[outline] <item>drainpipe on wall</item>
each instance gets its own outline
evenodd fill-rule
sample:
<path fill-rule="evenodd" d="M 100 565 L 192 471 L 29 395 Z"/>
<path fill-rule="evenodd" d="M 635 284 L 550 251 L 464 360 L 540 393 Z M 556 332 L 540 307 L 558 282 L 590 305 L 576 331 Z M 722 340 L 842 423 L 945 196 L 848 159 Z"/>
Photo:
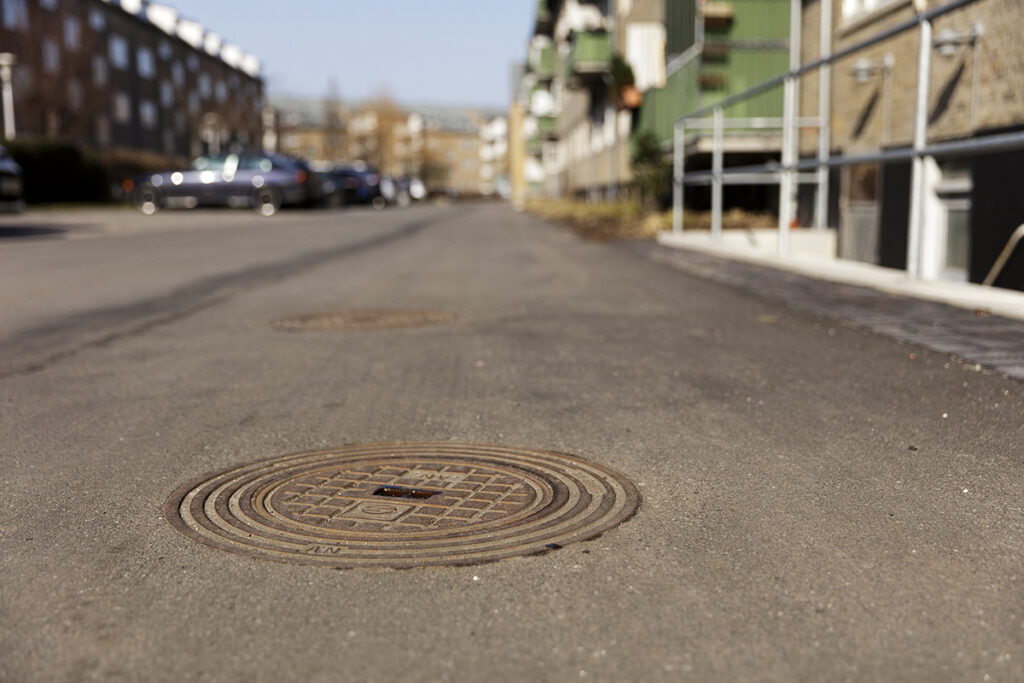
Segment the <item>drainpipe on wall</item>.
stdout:
<path fill-rule="evenodd" d="M 912 163 L 912 172 L 907 254 L 907 273 L 909 277 L 915 279 L 920 277 L 922 264 L 921 246 L 925 240 L 924 202 L 925 188 L 925 160 L 922 152 L 927 142 L 927 110 L 929 95 L 930 67 L 932 43 L 932 26 L 930 20 L 924 19 L 920 20 L 919 38 L 919 47 L 913 145 L 915 153 Z M 925 3 L 918 0 L 917 5 L 918 12 L 923 11 Z"/>

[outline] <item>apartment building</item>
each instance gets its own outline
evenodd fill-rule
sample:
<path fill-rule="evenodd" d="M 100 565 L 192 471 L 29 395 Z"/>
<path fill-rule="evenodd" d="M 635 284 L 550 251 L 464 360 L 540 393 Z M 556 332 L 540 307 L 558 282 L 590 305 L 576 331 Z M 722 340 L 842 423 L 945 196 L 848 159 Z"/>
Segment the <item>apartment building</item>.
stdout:
<path fill-rule="evenodd" d="M 581 2 L 577 0 L 541 0 L 538 4 L 534 29 L 528 48 L 527 67 L 519 84 L 518 103 L 526 115 L 523 122 L 527 153 L 523 171 L 533 196 L 617 196 L 620 187 L 630 181 L 629 142 L 632 131 L 632 109 L 638 106 L 644 90 L 664 83 L 664 27 L 661 19 L 663 0 L 636 0 L 624 2 Z"/>
<path fill-rule="evenodd" d="M 0 0 L 0 51 L 11 53 L 16 61 L 13 71 L 14 128 L 18 137 L 44 137 L 99 148 L 119 148 L 179 157 L 261 145 L 263 89 L 259 60 L 193 20 L 182 18 L 173 7 L 143 0 Z"/>
<path fill-rule="evenodd" d="M 1024 4 L 1016 0 L 978 0 L 934 19 L 928 54 L 929 65 L 923 79 L 928 86 L 927 144 L 980 141 L 991 135 L 1024 132 L 1024 45 L 1019 28 L 1024 25 Z M 1018 189 L 1024 165 L 1024 149 L 1018 147 L 980 153 L 937 154 L 925 157 L 920 248 L 913 255 L 918 273 L 925 278 L 982 281 L 1017 225 L 1024 223 L 1024 194 Z M 859 155 L 909 148 L 914 143 L 915 101 L 919 79 L 920 32 L 914 28 L 852 55 L 833 66 L 830 99 L 833 155 Z M 911 212 L 912 162 L 907 158 L 886 162 L 859 163 L 843 167 L 838 177 L 840 256 L 901 269 L 908 267 L 908 217 Z M 831 40 L 835 52 L 915 17 L 917 12 L 947 5 L 949 0 L 824 0 L 832 5 Z M 804 62 L 817 60 L 823 0 L 804 0 Z M 1015 255 L 997 285 L 1024 290 L 1024 255 Z M 804 113 L 817 111 L 817 75 L 804 78 L 801 107 Z M 801 153 L 811 155 L 815 148 L 809 136 L 801 141 Z"/>
<path fill-rule="evenodd" d="M 277 151 L 325 165 L 356 162 L 364 162 L 387 175 L 420 177 L 431 192 L 470 196 L 500 194 L 507 183 L 508 128 L 505 116 L 497 111 L 473 108 L 401 105 L 384 97 L 360 103 L 342 103 L 332 100 L 274 97 L 270 103 L 276 130 Z"/>
<path fill-rule="evenodd" d="M 517 104 L 523 109 L 527 153 L 523 170 L 533 195 L 615 197 L 631 180 L 630 149 L 638 134 L 653 133 L 666 149 L 671 147 L 674 121 L 788 69 L 789 0 L 620 0 L 616 2 L 581 2 L 577 0 L 540 0 Z M 732 163 L 754 163 L 778 157 L 781 138 L 778 130 L 761 132 L 738 128 L 729 131 L 726 151 Z M 782 88 L 727 109 L 726 117 L 780 117 L 782 113 Z M 694 130 L 688 138 L 688 165 L 698 169 L 710 165 L 710 131 Z M 742 195 L 760 206 L 773 201 L 769 189 L 752 192 L 748 189 Z"/>

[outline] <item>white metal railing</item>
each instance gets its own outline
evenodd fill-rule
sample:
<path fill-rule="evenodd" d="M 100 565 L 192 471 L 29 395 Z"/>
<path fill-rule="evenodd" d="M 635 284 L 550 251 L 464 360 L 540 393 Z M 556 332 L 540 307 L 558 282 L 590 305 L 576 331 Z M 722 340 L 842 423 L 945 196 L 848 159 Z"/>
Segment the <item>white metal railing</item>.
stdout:
<path fill-rule="evenodd" d="M 801 0 L 791 0 L 790 70 L 742 92 L 690 113 L 675 122 L 673 140 L 673 232 L 683 231 L 683 189 L 685 185 L 710 185 L 712 189 L 712 236 L 717 240 L 721 237 L 722 187 L 726 184 L 780 184 L 778 249 L 781 256 L 788 252 L 788 231 L 795 212 L 795 189 L 798 184 L 816 184 L 815 226 L 824 229 L 827 223 L 829 169 L 834 167 L 859 163 L 912 160 L 911 196 L 908 223 L 907 271 L 912 278 L 919 277 L 922 260 L 923 211 L 925 190 L 924 159 L 933 156 L 955 156 L 1024 148 L 1024 132 L 996 134 L 930 145 L 927 140 L 927 117 L 933 20 L 980 0 L 952 0 L 941 6 L 919 12 L 914 16 L 834 53 L 831 49 L 832 21 L 832 2 L 821 1 L 821 32 L 820 59 L 803 65 L 799 65 Z M 915 28 L 920 31 L 913 142 L 911 146 L 849 155 L 831 156 L 830 127 L 831 64 Z M 782 130 L 781 162 L 738 168 L 724 168 L 724 132 L 726 128 L 757 128 Z M 782 119 L 725 119 L 724 112 L 727 107 L 779 87 L 784 87 L 784 109 Z M 712 130 L 712 170 L 693 173 L 685 173 L 685 150 L 687 132 Z M 798 78 L 819 69 L 819 91 L 818 114 L 817 118 L 801 118 L 798 114 Z M 816 156 L 799 160 L 798 155 L 798 130 L 810 126 L 818 127 L 818 148 Z M 976 41 L 981 34 L 975 26 L 969 39 Z M 976 77 L 972 77 L 972 91 L 977 91 Z"/>

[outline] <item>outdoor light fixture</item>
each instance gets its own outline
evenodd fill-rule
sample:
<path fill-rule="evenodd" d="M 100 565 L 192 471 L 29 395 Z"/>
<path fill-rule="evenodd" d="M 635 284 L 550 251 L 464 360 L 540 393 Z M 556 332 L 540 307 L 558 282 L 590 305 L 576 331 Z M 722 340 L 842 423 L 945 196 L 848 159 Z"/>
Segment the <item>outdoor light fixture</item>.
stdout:
<path fill-rule="evenodd" d="M 861 58 L 855 61 L 850 71 L 856 83 L 861 84 L 868 83 L 873 77 L 879 73 L 887 73 L 891 71 L 894 65 L 894 58 L 890 53 L 879 59 Z"/>
<path fill-rule="evenodd" d="M 12 80 L 12 69 L 17 61 L 15 55 L 4 51 L 0 56 L 0 92 L 0 99 L 2 99 L 3 121 L 3 126 L 4 137 L 9 140 L 15 138 L 14 110 Z"/>
<path fill-rule="evenodd" d="M 983 32 L 983 26 L 979 23 L 975 23 L 969 31 L 957 31 L 951 28 L 945 28 L 938 32 L 935 37 L 932 44 L 934 48 L 940 56 L 947 58 L 954 56 L 957 52 L 960 46 L 966 44 L 975 44 L 981 36 Z"/>

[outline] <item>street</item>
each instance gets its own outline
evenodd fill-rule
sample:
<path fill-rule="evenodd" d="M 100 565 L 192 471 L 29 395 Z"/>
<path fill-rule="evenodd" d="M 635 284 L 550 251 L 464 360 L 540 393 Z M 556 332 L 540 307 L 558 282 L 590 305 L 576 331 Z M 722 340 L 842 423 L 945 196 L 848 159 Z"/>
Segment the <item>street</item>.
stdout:
<path fill-rule="evenodd" d="M 594 243 L 494 201 L 390 210 L 284 211 L 269 220 L 248 211 L 162 212 L 152 217 L 121 209 L 37 213 L 0 219 L 0 681 L 441 681 L 705 681 L 1007 681 L 1024 679 L 1024 404 L 1021 381 L 921 346 L 771 296 L 769 282 L 750 291 L 651 255 L 651 246 Z M 164 517 L 171 492 L 212 473 L 285 454 L 390 442 L 449 442 L 567 453 L 622 474 L 640 493 L 637 514 L 598 536 L 545 552 L 469 566 L 334 569 L 246 557 L 186 539 Z M 288 331 L 271 322 L 302 314 L 368 310 L 449 312 L 453 315 L 431 325 L 342 331 Z"/>

